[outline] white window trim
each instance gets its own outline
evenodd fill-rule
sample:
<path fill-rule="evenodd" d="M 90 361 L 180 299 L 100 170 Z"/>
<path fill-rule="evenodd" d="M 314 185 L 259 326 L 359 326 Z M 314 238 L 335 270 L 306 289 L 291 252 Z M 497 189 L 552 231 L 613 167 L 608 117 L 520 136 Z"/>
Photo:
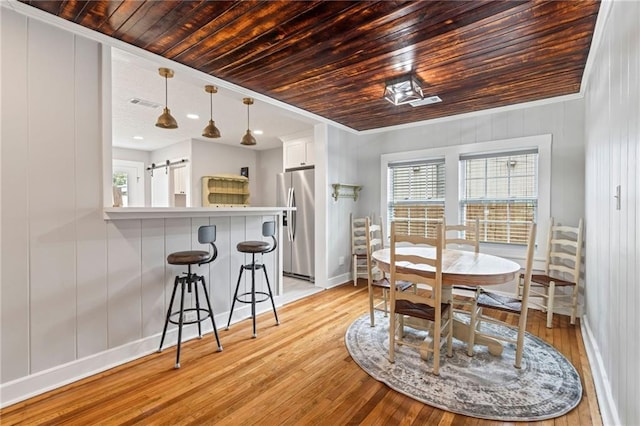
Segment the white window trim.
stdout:
<path fill-rule="evenodd" d="M 389 163 L 421 159 L 445 158 L 445 218 L 448 223 L 458 223 L 460 181 L 459 160 L 460 154 L 487 153 L 498 153 L 533 148 L 538 148 L 538 228 L 536 254 L 537 260 L 544 260 L 546 247 L 539 242 L 547 240 L 546 234 L 551 213 L 550 203 L 551 173 L 551 156 L 552 134 L 539 135 L 476 143 L 385 154 L 381 155 L 380 210 L 384 224 L 387 220 L 387 171 Z M 524 260 L 524 253 L 520 247 L 493 244 L 482 244 L 482 252 L 499 256 L 507 257 L 516 260 Z"/>

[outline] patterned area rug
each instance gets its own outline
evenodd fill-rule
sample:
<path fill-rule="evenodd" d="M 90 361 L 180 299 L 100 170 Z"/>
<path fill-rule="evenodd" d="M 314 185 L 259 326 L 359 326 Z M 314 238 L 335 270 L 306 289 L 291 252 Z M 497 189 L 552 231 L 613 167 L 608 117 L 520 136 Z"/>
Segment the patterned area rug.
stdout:
<path fill-rule="evenodd" d="M 398 345 L 396 349 L 396 363 L 388 362 L 388 318 L 376 311 L 375 327 L 370 327 L 368 312 L 348 327 L 345 338 L 347 348 L 353 359 L 370 375 L 393 389 L 428 405 L 459 414 L 478 418 L 503 421 L 537 421 L 561 416 L 572 410 L 581 401 L 582 389 L 580 378 L 572 364 L 554 348 L 540 339 L 527 332 L 521 370 L 514 368 L 515 345 L 505 343 L 502 356 L 490 355 L 486 347 L 476 345 L 473 358 L 466 355 L 466 344 L 453 338 L 453 358 L 446 358 L 446 347 L 441 350 L 440 377 L 432 375 L 432 358 L 427 362 L 421 360 L 416 349 Z M 425 337 L 425 333 L 406 327 L 407 338 L 421 340 Z M 491 329 L 506 335 L 515 335 L 514 331 L 504 326 L 490 325 Z"/>

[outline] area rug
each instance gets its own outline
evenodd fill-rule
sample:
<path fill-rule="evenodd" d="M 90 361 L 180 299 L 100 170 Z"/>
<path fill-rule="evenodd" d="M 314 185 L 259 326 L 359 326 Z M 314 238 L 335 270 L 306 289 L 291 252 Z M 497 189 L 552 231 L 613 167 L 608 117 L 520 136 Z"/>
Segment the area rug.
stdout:
<path fill-rule="evenodd" d="M 466 355 L 466 344 L 453 338 L 453 358 L 446 358 L 446 347 L 442 349 L 439 377 L 432 374 L 432 358 L 425 362 L 420 357 L 417 349 L 406 346 L 396 346 L 396 360 L 394 364 L 388 361 L 389 322 L 382 313 L 376 312 L 375 327 L 371 327 L 368 313 L 362 316 L 349 326 L 345 336 L 347 349 L 355 362 L 370 375 L 395 390 L 428 405 L 459 414 L 484 419 L 504 421 L 538 421 L 562 416 L 577 406 L 581 399 L 582 389 L 580 378 L 572 364 L 554 348 L 537 337 L 527 333 L 521 369 L 514 368 L 515 345 L 505 343 L 502 356 L 492 356 L 485 347 L 476 345 L 473 358 Z M 407 339 L 422 340 L 426 333 L 406 327 Z M 515 331 L 507 327 L 496 325 L 488 325 L 493 331 L 506 335 L 515 335 Z"/>

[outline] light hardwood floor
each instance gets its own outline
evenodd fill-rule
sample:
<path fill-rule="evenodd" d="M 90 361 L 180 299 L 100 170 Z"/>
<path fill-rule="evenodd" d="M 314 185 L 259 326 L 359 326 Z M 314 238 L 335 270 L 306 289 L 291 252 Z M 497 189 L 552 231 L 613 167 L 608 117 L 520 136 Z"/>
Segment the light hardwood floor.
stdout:
<path fill-rule="evenodd" d="M 0 424 L 65 424 L 83 425 L 110 424 L 180 425 L 185 424 L 272 425 L 416 424 L 429 425 L 493 425 L 505 423 L 486 421 L 454 414 L 430 407 L 394 391 L 369 376 L 352 360 L 345 347 L 344 336 L 347 326 L 369 308 L 366 287 L 362 282 L 356 287 L 351 283 L 310 296 L 279 309 L 281 325 L 275 326 L 272 312 L 258 317 L 258 339 L 251 339 L 251 321 L 247 320 L 232 326 L 230 331 L 220 330 L 224 350 L 218 354 L 212 334 L 182 344 L 181 369 L 174 370 L 175 347 L 168 349 L 17 404 L 0 410 Z M 537 311 L 530 311 L 527 330 L 555 346 L 573 363 L 581 377 L 584 391 L 582 400 L 578 407 L 563 417 L 539 423 L 546 425 L 600 425 L 601 421 L 592 379 L 579 326 L 571 326 L 567 317 L 556 315 L 553 329 L 545 328 L 545 316 Z"/>

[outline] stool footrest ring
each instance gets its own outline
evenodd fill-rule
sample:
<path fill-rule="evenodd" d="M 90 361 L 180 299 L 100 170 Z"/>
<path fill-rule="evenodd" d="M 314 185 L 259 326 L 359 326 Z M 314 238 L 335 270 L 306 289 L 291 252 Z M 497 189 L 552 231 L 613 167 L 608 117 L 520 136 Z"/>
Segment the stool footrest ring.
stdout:
<path fill-rule="evenodd" d="M 247 293 L 238 294 L 236 298 L 237 301 L 243 303 L 250 304 L 252 303 L 251 298 L 250 299 L 252 293 L 250 292 L 245 292 Z M 260 303 L 265 301 L 270 300 L 270 295 L 266 292 L 259 291 L 255 291 L 255 295 L 259 295 L 264 296 L 258 300 L 257 296 L 255 301 L 256 303 Z M 249 297 L 249 300 L 243 300 L 242 297 Z"/>
<path fill-rule="evenodd" d="M 210 318 L 211 316 L 208 310 L 203 308 L 198 309 L 196 308 L 187 308 L 183 310 L 185 318 L 187 313 L 188 312 L 192 312 L 199 311 L 205 315 L 200 317 L 200 320 L 196 319 L 187 321 L 183 319 L 183 325 L 193 324 L 204 321 Z M 176 311 L 171 313 L 168 321 L 173 324 L 179 325 L 179 319 L 180 311 Z M 177 315 L 177 321 L 171 318 Z"/>

